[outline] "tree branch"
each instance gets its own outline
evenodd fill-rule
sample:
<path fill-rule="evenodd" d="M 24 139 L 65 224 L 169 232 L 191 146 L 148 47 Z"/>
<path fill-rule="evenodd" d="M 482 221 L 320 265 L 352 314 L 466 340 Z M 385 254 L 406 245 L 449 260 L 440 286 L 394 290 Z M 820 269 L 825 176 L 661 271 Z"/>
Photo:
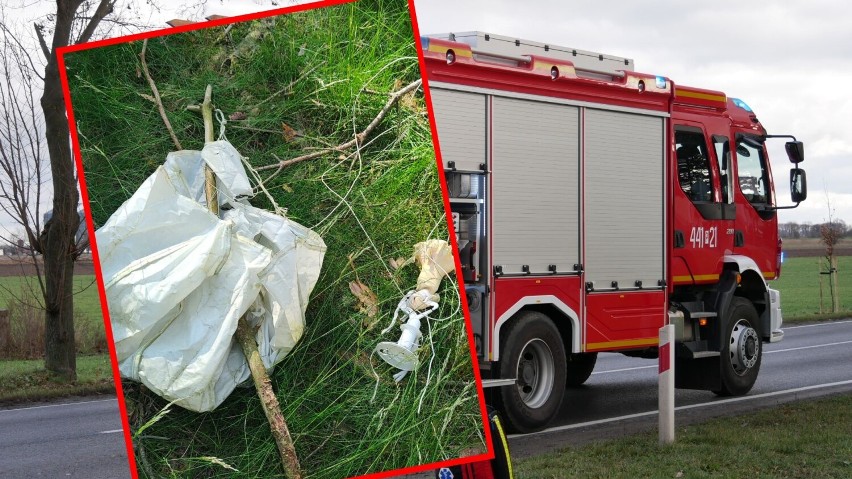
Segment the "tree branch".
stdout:
<path fill-rule="evenodd" d="M 143 73 L 148 82 L 153 93 L 156 105 L 172 140 L 178 150 L 183 150 L 183 149 L 173 129 L 167 116 L 158 90 L 155 83 L 150 74 L 147 65 L 145 56 L 148 39 L 146 38 L 143 42 L 142 49 L 139 56 Z"/>
<path fill-rule="evenodd" d="M 34 26 L 41 49 L 44 55 L 46 60 L 49 61 L 51 54 L 50 48 L 48 47 L 43 35 L 43 25 L 35 23 Z"/>
<path fill-rule="evenodd" d="M 101 0 L 96 10 L 80 35 L 74 43 L 76 44 L 88 42 L 91 38 L 102 19 L 113 12 L 114 2 L 116 0 Z"/>
<path fill-rule="evenodd" d="M 422 80 L 419 79 L 397 91 L 392 93 L 384 106 L 377 115 L 365 129 L 359 133 L 357 133 L 353 139 L 333 147 L 328 148 L 287 160 L 282 160 L 276 163 L 256 168 L 257 171 L 276 169 L 280 169 L 293 164 L 321 157 L 327 154 L 343 151 L 361 144 L 372 132 L 386 116 L 394 105 L 405 95 L 415 90 L 420 87 Z"/>

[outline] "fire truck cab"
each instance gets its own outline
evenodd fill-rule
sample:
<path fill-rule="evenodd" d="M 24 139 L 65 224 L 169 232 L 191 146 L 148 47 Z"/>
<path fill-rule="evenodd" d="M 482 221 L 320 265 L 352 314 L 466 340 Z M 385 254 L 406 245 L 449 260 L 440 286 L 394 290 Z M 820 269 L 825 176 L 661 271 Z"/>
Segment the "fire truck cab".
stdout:
<path fill-rule="evenodd" d="M 477 32 L 422 37 L 428 84 L 459 251 L 469 310 L 484 386 L 504 386 L 488 391 L 489 400 L 501 410 L 511 431 L 526 432 L 544 428 L 559 410 L 566 387 L 581 385 L 592 374 L 598 352 L 610 351 L 655 358 L 659 327 L 672 322 L 677 330 L 675 375 L 678 387 L 710 390 L 722 395 L 741 395 L 751 390 L 761 365 L 762 342 L 782 340 L 780 295 L 766 284 L 780 274 L 781 243 L 777 226 L 777 204 L 765 142 L 772 140 L 747 104 L 717 91 L 681 86 L 666 77 L 635 72 L 631 59 Z M 787 155 L 795 165 L 790 174 L 792 200 L 797 204 L 806 197 L 802 142 L 785 135 Z"/>

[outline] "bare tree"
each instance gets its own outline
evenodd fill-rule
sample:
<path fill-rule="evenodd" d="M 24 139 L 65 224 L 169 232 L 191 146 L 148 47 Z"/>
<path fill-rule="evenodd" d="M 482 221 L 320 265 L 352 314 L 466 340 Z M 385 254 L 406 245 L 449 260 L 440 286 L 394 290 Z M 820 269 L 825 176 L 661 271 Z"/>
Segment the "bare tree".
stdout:
<path fill-rule="evenodd" d="M 43 255 L 44 266 L 40 281 L 46 314 L 45 353 L 45 369 L 71 381 L 76 378 L 76 366 L 72 292 L 74 263 L 85 245 L 75 244 L 75 237 L 80 225 L 78 212 L 79 194 L 56 52 L 59 47 L 86 42 L 97 36 L 110 36 L 143 30 L 150 27 L 141 11 L 159 10 L 155 0 L 144 0 L 145 8 L 136 8 L 143 0 L 55 0 L 56 11 L 34 22 L 33 27 L 45 64 L 31 57 L 17 35 L 0 15 L 0 32 L 3 36 L 3 66 L 6 80 L 3 92 L 3 132 L 0 136 L 4 158 L 1 167 L 11 180 L 2 183 L 0 205 L 25 231 L 33 252 Z M 39 202 L 47 178 L 44 153 L 46 147 L 53 192 L 52 216 L 42 226 Z M 199 15 L 208 0 L 195 0 L 184 4 L 185 13 Z M 41 111 L 37 112 L 34 101 L 37 90 L 35 77 L 44 85 L 40 101 Z"/>
<path fill-rule="evenodd" d="M 831 197 L 825 189 L 826 203 L 828 210 L 828 221 L 820 226 L 820 238 L 826 248 L 825 253 L 825 258 L 827 265 L 827 271 L 820 274 L 829 274 L 829 282 L 832 299 L 832 312 L 836 313 L 840 311 L 840 299 L 837 281 L 838 279 L 837 258 L 834 251 L 834 247 L 844 235 L 846 228 L 845 223 L 841 220 L 835 221 L 833 217 L 835 212 L 832 206 Z"/>
<path fill-rule="evenodd" d="M 39 281 L 44 298 L 45 320 L 45 369 L 66 380 L 76 380 L 76 358 L 73 313 L 73 265 L 82 250 L 74 241 L 80 225 L 78 212 L 79 192 L 56 54 L 56 48 L 90 40 L 106 17 L 114 13 L 116 0 L 56 0 L 56 12 L 33 24 L 45 64 L 32 58 L 11 27 L 2 19 L 3 74 L 1 126 L 0 166 L 8 179 L 0 183 L 0 205 L 25 232 L 33 254 L 42 254 L 44 266 Z M 48 158 L 53 192 L 52 216 L 41 226 L 40 200 L 46 175 L 45 161 Z M 36 106 L 36 77 L 43 85 L 39 110 Z M 133 28 L 133 22 L 114 21 L 113 25 L 128 25 Z M 43 74 L 39 75 L 39 65 L 43 65 Z"/>
<path fill-rule="evenodd" d="M 47 176 L 43 134 L 44 124 L 37 101 L 37 80 L 31 59 L 24 48 L 11 34 L 4 21 L 0 41 L 0 173 L 0 210 L 13 221 L 16 230 L 23 233 L 31 261 L 39 274 L 39 265 L 35 258 L 41 224 L 41 209 L 40 200 L 44 181 Z M 18 235 L 0 229 L 0 242 L 18 245 Z M 43 296 L 45 289 L 41 274 L 36 275 Z"/>

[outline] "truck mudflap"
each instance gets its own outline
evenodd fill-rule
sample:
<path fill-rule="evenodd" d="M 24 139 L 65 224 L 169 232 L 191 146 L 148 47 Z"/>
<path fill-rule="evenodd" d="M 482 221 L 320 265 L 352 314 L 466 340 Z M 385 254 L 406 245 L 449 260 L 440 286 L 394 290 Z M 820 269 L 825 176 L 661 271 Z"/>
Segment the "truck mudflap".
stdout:
<path fill-rule="evenodd" d="M 680 355 L 676 354 L 674 372 L 675 370 L 675 386 L 679 389 L 712 390 L 717 390 L 721 388 L 722 381 L 720 363 L 720 358 L 717 351 L 717 354 L 713 356 L 698 357 L 689 359 Z"/>
<path fill-rule="evenodd" d="M 764 339 L 771 343 L 778 342 L 782 340 L 784 336 L 784 332 L 781 328 L 783 323 L 781 308 L 780 291 L 768 288 L 767 293 L 769 303 L 765 315 L 769 316 L 763 319 L 763 323 Z"/>

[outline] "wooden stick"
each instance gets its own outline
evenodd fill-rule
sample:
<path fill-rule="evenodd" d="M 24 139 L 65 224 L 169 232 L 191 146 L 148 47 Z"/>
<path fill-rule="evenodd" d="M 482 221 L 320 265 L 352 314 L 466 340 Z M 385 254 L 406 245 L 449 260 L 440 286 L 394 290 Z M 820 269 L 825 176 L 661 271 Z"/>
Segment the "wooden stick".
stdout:
<path fill-rule="evenodd" d="M 285 477 L 292 479 L 302 479 L 302 475 L 298 458 L 291 436 L 276 396 L 273 390 L 269 376 L 262 361 L 255 338 L 256 328 L 252 328 L 243 316 L 239 321 L 236 334 L 252 373 L 252 377 L 265 414 L 269 423 L 273 437 L 276 443 L 285 473 Z"/>
<path fill-rule="evenodd" d="M 293 164 L 312 159 L 318 158 L 330 153 L 343 151 L 361 144 L 386 116 L 390 110 L 405 94 L 409 93 L 417 88 L 421 85 L 422 80 L 417 80 L 397 91 L 392 93 L 385 105 L 367 127 L 359 133 L 351 140 L 336 146 L 324 149 L 287 160 L 283 160 L 276 163 L 255 168 L 258 171 L 276 169 L 280 169 Z"/>
<path fill-rule="evenodd" d="M 182 146 L 177 138 L 175 133 L 165 112 L 160 95 L 155 83 L 150 74 L 147 65 L 145 56 L 148 39 L 145 39 L 139 56 L 143 73 L 153 93 L 156 105 L 172 140 L 178 150 L 183 150 Z"/>
<path fill-rule="evenodd" d="M 208 208 L 214 215 L 219 216 L 218 196 L 216 188 L 216 178 L 214 173 L 210 167 L 205 163 L 204 167 L 205 185 L 205 195 Z M 209 143 L 214 141 L 214 134 L 212 98 L 212 85 L 207 85 L 204 98 L 201 109 L 204 122 L 205 136 L 205 143 Z"/>
<path fill-rule="evenodd" d="M 285 477 L 292 479 L 302 479 L 302 475 L 295 447 L 279 405 L 277 398 L 272 387 L 271 381 L 261 358 L 255 338 L 257 330 L 250 325 L 244 315 L 238 322 L 236 336 L 249 366 L 254 384 L 263 409 L 269 423 L 273 437 L 276 443 L 285 473 Z M 208 85 L 205 92 L 204 101 L 201 108 L 205 127 L 205 143 L 213 142 L 213 127 L 212 86 Z M 205 193 L 208 206 L 211 212 L 218 216 L 218 196 L 216 190 L 216 178 L 212 170 L 205 163 Z"/>

